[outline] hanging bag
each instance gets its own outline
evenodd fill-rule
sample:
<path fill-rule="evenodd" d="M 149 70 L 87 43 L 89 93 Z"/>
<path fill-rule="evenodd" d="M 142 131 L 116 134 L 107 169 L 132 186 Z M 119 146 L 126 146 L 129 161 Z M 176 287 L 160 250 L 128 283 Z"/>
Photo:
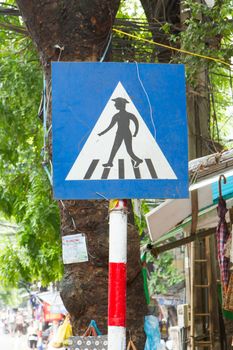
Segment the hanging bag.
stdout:
<path fill-rule="evenodd" d="M 84 332 L 83 337 L 92 336 L 98 336 L 102 335 L 100 331 L 97 326 L 96 322 L 93 320 L 92 319 L 86 331 Z"/>
<path fill-rule="evenodd" d="M 86 350 L 84 349 L 92 350 L 96 349 L 97 350 L 107 350 L 108 341 L 107 339 L 107 335 L 102 335 L 97 326 L 95 321 L 93 320 L 92 320 L 89 325 L 87 329 L 82 336 L 74 336 L 69 338 L 68 347 L 69 350 Z"/>
<path fill-rule="evenodd" d="M 63 347 L 65 340 L 72 336 L 72 327 L 71 327 L 69 315 L 67 315 L 63 323 L 60 325 L 54 338 L 50 343 L 51 347 L 55 348 L 59 348 Z"/>

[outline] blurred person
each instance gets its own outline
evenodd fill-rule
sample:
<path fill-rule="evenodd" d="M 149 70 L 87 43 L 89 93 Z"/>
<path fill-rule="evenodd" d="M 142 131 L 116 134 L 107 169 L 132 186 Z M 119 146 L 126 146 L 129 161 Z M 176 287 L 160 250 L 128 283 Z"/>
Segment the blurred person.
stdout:
<path fill-rule="evenodd" d="M 11 336 L 14 336 L 15 332 L 15 328 L 16 324 L 15 323 L 16 319 L 15 318 L 15 314 L 14 312 L 10 312 L 8 319 L 9 331 Z"/>
<path fill-rule="evenodd" d="M 15 319 L 15 333 L 19 336 L 21 336 L 23 334 L 24 326 L 24 320 L 23 316 L 21 312 L 18 312 Z"/>
<path fill-rule="evenodd" d="M 4 327 L 4 334 L 9 334 L 10 333 L 9 328 L 8 322 L 6 318 L 4 321 L 3 319 Z"/>
<path fill-rule="evenodd" d="M 1 317 L 0 319 L 0 335 L 3 335 L 4 333 L 4 328 L 5 326 L 3 321 Z"/>
<path fill-rule="evenodd" d="M 27 330 L 28 341 L 29 349 L 35 349 L 37 348 L 38 336 L 38 331 L 36 326 L 34 322 L 32 321 L 31 321 Z"/>

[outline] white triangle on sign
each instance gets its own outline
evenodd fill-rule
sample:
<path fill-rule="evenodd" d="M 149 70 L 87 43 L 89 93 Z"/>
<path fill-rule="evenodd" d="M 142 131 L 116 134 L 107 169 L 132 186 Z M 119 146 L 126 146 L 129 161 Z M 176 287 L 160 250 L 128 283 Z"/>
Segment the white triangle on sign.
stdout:
<path fill-rule="evenodd" d="M 99 180 L 104 179 L 110 180 L 123 179 L 130 180 L 135 178 L 144 180 L 155 179 L 177 179 L 177 177 L 147 126 L 134 104 L 121 83 L 119 82 L 100 116 L 77 158 L 71 168 L 66 178 L 67 181 L 78 180 Z M 138 121 L 139 126 L 137 135 L 131 138 L 133 152 L 142 162 L 136 167 L 126 148 L 124 140 L 122 142 L 114 158 L 112 167 L 105 167 L 102 165 L 108 163 L 110 155 L 115 139 L 118 128 L 117 121 L 113 127 L 101 136 L 97 135 L 107 128 L 110 124 L 114 115 L 119 113 L 115 106 L 113 99 L 121 97 L 127 100 L 126 106 L 125 110 L 135 116 Z M 129 126 L 132 136 L 136 128 L 134 122 L 130 119 Z"/>

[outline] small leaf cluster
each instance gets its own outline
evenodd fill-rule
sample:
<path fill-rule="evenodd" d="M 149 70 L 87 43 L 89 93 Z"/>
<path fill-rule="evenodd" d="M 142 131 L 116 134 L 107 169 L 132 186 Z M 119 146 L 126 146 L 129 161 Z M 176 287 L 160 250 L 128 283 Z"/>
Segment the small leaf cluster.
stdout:
<path fill-rule="evenodd" d="M 183 19 L 183 30 L 177 35 L 170 36 L 174 41 L 179 42 L 182 49 L 206 56 L 214 57 L 223 61 L 230 63 L 230 60 L 233 55 L 232 36 L 232 21 L 233 15 L 232 0 L 225 0 L 220 2 L 216 1 L 216 5 L 212 8 L 210 8 L 204 3 L 188 0 L 184 0 L 182 6 L 186 14 L 186 15 Z M 179 58 L 179 62 L 186 64 L 188 81 L 195 84 L 195 80 L 196 74 L 200 71 L 200 67 L 205 68 L 214 68 L 219 65 L 219 63 L 206 59 L 189 55 L 181 55 Z"/>
<path fill-rule="evenodd" d="M 156 260 L 152 255 L 148 255 L 147 262 L 153 262 L 153 270 L 150 274 L 148 286 L 149 286 L 149 290 L 151 295 L 155 294 L 164 294 L 168 292 L 170 287 L 175 285 L 184 280 L 184 275 L 179 271 L 177 269 L 173 264 L 174 256 L 172 252 L 165 252 L 161 254 Z"/>
<path fill-rule="evenodd" d="M 180 282 L 184 280 L 184 276 L 182 272 L 177 269 L 174 265 L 175 256 L 174 255 L 174 251 L 165 252 L 158 255 L 158 257 L 154 257 L 148 250 L 145 254 L 145 260 L 148 266 L 152 266 L 148 270 L 148 286 L 149 292 L 151 296 L 157 294 L 166 294 L 169 290 L 170 287 L 174 286 Z M 151 242 L 148 236 L 145 234 L 141 241 L 141 245 L 145 247 L 145 246 Z"/>

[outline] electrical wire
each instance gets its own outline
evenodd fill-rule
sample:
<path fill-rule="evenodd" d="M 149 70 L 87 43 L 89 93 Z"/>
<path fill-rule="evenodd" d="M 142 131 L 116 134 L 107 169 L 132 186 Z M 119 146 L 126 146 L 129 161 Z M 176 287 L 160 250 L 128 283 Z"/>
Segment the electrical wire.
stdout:
<path fill-rule="evenodd" d="M 217 58 L 209 56 L 196 53 L 186 50 L 177 48 L 175 47 L 164 44 L 159 43 L 155 41 L 146 39 L 133 34 L 130 34 L 121 30 L 120 30 L 113 28 L 113 31 L 117 33 L 122 34 L 129 37 L 136 39 L 139 41 L 143 41 L 154 45 L 166 48 L 172 50 L 176 51 L 193 56 L 194 56 L 217 62 L 222 64 L 228 66 L 231 71 L 231 64 L 229 64 L 229 63 Z"/>
<path fill-rule="evenodd" d="M 150 113 L 150 118 L 153 126 L 154 134 L 154 138 L 156 141 L 156 129 L 153 117 L 153 113 L 151 104 L 150 99 L 146 90 L 140 77 L 138 64 L 135 60 L 137 71 L 137 73 L 138 79 L 145 94 L 148 102 Z"/>
<path fill-rule="evenodd" d="M 100 62 L 103 62 L 108 51 L 110 44 L 112 40 L 112 33 L 110 33 L 109 39 L 107 45 L 103 54 L 100 60 Z"/>

